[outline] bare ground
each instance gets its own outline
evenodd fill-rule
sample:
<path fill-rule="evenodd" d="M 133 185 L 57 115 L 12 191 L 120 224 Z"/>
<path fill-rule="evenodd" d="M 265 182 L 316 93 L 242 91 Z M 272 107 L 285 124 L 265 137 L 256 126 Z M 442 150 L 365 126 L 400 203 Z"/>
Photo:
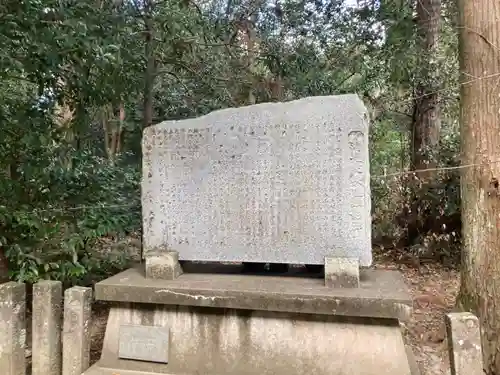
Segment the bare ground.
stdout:
<path fill-rule="evenodd" d="M 422 264 L 418 266 L 414 264 L 409 265 L 399 261 L 401 257 L 396 253 L 389 253 L 385 252 L 384 255 L 375 256 L 375 268 L 384 269 L 398 269 L 404 277 L 407 285 L 410 289 L 413 300 L 413 313 L 410 322 L 402 327 L 406 342 L 411 345 L 422 375 L 435 375 L 450 374 L 450 369 L 444 317 L 446 313 L 451 312 L 454 308 L 460 284 L 459 272 L 436 263 Z"/>

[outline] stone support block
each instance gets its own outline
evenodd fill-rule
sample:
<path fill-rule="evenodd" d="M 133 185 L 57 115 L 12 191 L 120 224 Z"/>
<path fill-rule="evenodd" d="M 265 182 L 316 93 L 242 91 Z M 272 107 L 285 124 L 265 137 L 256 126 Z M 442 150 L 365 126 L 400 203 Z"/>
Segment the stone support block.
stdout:
<path fill-rule="evenodd" d="M 179 256 L 178 252 L 172 251 L 162 253 L 152 253 L 146 254 L 145 258 L 146 268 L 146 278 L 154 279 L 169 280 L 174 280 L 178 278 L 182 273 L 182 268 L 179 262 Z"/>
<path fill-rule="evenodd" d="M 359 261 L 357 258 L 343 257 L 325 257 L 325 269 L 324 273 L 325 277 L 325 284 L 327 287 L 338 288 L 358 288 L 360 283 L 359 279 L 360 277 L 359 267 L 360 267 Z"/>

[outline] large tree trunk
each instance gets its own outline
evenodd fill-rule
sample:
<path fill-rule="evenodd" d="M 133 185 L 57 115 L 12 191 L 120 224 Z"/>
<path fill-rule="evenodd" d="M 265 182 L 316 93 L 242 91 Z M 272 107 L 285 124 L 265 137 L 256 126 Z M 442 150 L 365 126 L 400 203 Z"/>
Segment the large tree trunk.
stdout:
<path fill-rule="evenodd" d="M 462 282 L 458 303 L 465 309 L 473 311 L 479 316 L 482 326 L 482 342 L 485 361 L 485 373 L 491 375 L 500 373 L 500 203 L 499 181 L 500 177 L 500 88 L 499 84 L 500 62 L 500 5 L 498 0 L 484 0 L 480 2 L 468 0 L 459 0 L 460 16 L 460 68 L 462 73 L 461 104 L 461 132 L 463 159 L 463 165 L 473 165 L 462 170 L 461 188 L 463 233 Z"/>
<path fill-rule="evenodd" d="M 144 74 L 143 111 L 143 128 L 146 128 L 152 125 L 153 121 L 153 90 L 156 72 L 156 68 L 154 48 L 154 27 L 153 14 L 154 0 L 144 0 L 143 6 L 145 30 L 144 29 L 145 41 L 145 48 L 146 68 Z"/>
<path fill-rule="evenodd" d="M 425 169 L 434 168 L 436 164 L 433 155 L 437 150 L 439 145 L 440 123 L 440 109 L 438 87 L 436 83 L 440 82 L 438 78 L 437 53 L 441 12 L 441 0 L 418 0 L 416 5 L 418 36 L 419 37 L 421 54 L 423 58 L 421 75 L 415 89 L 414 102 L 414 110 L 412 136 L 412 168 L 417 169 Z M 432 173 L 427 172 L 418 175 L 423 178 L 431 177 Z"/>
<path fill-rule="evenodd" d="M 411 245 L 418 237 L 421 231 L 425 231 L 423 227 L 429 208 L 422 205 L 421 195 L 427 193 L 428 188 L 432 186 L 432 182 L 435 176 L 436 156 L 439 146 L 441 122 L 441 113 L 439 99 L 439 73 L 437 60 L 439 33 L 441 14 L 441 0 L 416 0 L 416 14 L 417 32 L 421 61 L 418 77 L 415 83 L 413 105 L 411 136 L 411 169 L 424 171 L 416 173 L 417 179 L 412 182 L 411 210 L 412 214 L 408 221 L 408 241 Z"/>

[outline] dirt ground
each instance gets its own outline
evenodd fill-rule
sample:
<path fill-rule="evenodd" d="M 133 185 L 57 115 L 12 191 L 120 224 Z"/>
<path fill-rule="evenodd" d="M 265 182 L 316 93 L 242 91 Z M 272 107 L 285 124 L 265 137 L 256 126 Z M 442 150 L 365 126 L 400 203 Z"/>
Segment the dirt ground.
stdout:
<path fill-rule="evenodd" d="M 397 254 L 385 252 L 381 255 L 375 254 L 374 268 L 398 270 L 402 273 L 411 292 L 414 303 L 413 317 L 408 324 L 403 324 L 403 333 L 406 341 L 411 345 L 422 375 L 441 375 L 450 373 L 450 369 L 446 341 L 446 333 L 444 323 L 444 315 L 453 309 L 459 286 L 459 273 L 455 270 L 445 268 L 438 264 L 425 264 L 418 267 L 399 261 Z M 109 310 L 109 304 L 97 302 L 93 307 L 92 339 L 91 346 L 91 363 L 95 363 L 99 359 Z"/>
<path fill-rule="evenodd" d="M 450 367 L 444 318 L 445 314 L 453 310 L 460 285 L 460 276 L 458 271 L 435 263 L 422 264 L 418 266 L 401 261 L 397 252 L 384 252 L 383 256 L 375 254 L 374 268 L 399 270 L 403 275 L 407 285 L 410 289 L 413 300 L 413 313 L 410 322 L 402 327 L 406 342 L 411 345 L 422 375 L 435 375 L 450 374 Z"/>

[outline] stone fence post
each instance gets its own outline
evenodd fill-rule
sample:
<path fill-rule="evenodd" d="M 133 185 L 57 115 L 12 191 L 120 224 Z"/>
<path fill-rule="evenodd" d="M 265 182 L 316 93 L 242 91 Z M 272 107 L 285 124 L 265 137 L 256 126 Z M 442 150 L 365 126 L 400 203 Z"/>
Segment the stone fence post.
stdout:
<path fill-rule="evenodd" d="M 477 317 L 471 313 L 464 312 L 460 313 L 450 313 L 445 316 L 451 369 L 451 375 L 483 375 L 483 366 L 481 342 L 480 331 L 480 325 Z"/>
<path fill-rule="evenodd" d="M 92 292 L 91 288 L 80 287 L 76 286 L 65 291 L 64 304 L 63 352 L 63 375 L 80 375 L 90 367 L 90 331 Z"/>
<path fill-rule="evenodd" d="M 25 284 L 13 282 L 0 284 L 0 373 L 3 375 L 26 375 L 26 357 L 25 353 L 26 341 L 26 322 L 25 318 L 26 308 L 26 291 Z"/>
<path fill-rule="evenodd" d="M 32 375 L 80 375 L 87 370 L 90 364 L 90 330 L 92 295 L 92 288 L 74 287 L 66 290 L 64 294 L 64 317 L 63 330 L 61 330 L 61 319 L 63 314 L 62 297 L 62 284 L 58 281 L 41 281 L 33 286 L 32 349 Z M 24 283 L 9 282 L 0 285 L 0 375 L 26 375 L 26 288 Z"/>
<path fill-rule="evenodd" d="M 59 281 L 46 281 L 39 282 L 33 286 L 32 347 L 32 375 L 60 375 L 62 367 L 61 359 L 61 329 L 62 307 L 62 283 Z"/>

